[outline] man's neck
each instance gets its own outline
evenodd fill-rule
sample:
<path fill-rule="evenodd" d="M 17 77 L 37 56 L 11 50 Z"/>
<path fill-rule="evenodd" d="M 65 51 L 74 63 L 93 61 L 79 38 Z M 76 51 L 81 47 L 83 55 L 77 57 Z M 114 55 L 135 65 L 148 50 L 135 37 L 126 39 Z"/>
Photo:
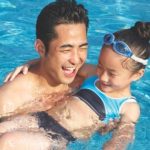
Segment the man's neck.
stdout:
<path fill-rule="evenodd" d="M 65 91 L 69 89 L 67 88 L 69 88 L 67 84 L 58 84 L 54 83 L 54 80 L 48 76 L 46 72 L 41 68 L 43 68 L 41 64 L 39 64 L 41 63 L 37 64 L 31 67 L 30 71 L 35 74 L 37 79 L 39 83 L 39 86 L 44 88 L 46 92 L 47 91 L 56 92 L 60 92 L 65 90 Z"/>

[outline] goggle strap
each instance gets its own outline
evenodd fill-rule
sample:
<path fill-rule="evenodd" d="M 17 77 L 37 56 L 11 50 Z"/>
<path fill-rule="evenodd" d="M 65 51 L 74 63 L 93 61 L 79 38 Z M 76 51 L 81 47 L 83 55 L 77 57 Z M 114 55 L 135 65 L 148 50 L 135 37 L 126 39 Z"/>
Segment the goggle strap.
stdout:
<path fill-rule="evenodd" d="M 133 54 L 131 57 L 131 58 L 137 62 L 144 64 L 142 65 L 147 65 L 148 61 L 148 59 L 143 59 L 138 57 Z"/>

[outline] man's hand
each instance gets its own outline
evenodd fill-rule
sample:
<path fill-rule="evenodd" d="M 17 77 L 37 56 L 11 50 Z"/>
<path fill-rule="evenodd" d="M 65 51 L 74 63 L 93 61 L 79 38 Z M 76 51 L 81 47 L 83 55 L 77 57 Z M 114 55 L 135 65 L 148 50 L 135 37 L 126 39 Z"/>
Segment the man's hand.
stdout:
<path fill-rule="evenodd" d="M 101 135 L 102 133 L 102 135 L 106 134 L 114 129 L 118 126 L 119 120 L 117 119 L 115 120 L 110 120 L 108 124 L 104 125 L 102 128 L 101 127 L 99 131 Z"/>

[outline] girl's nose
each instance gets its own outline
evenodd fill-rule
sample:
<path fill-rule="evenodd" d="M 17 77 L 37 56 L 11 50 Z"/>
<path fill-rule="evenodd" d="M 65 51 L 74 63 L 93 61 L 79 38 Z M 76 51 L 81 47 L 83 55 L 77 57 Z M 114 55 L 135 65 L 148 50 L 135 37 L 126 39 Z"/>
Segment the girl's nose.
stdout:
<path fill-rule="evenodd" d="M 109 80 L 108 75 L 106 71 L 102 71 L 104 72 L 101 72 L 100 76 L 100 80 L 104 82 L 108 82 L 108 78 Z"/>

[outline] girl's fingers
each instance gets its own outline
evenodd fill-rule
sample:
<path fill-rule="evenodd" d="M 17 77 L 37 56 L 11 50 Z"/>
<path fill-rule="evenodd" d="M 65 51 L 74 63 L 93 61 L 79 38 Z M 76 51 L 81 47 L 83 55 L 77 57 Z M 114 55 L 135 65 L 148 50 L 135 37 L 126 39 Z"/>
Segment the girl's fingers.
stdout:
<path fill-rule="evenodd" d="M 9 79 L 9 81 L 12 81 L 17 75 L 23 71 L 23 67 L 25 66 L 20 66 L 16 68 L 15 71 L 13 71 Z"/>
<path fill-rule="evenodd" d="M 13 78 L 17 78 L 15 77 L 22 72 L 24 75 L 27 74 L 29 67 L 28 63 L 27 65 L 26 63 L 25 65 L 17 67 L 14 71 L 9 73 L 5 78 L 4 81 L 5 83 L 9 81 L 13 81 L 15 79 Z"/>
<path fill-rule="evenodd" d="M 27 64 L 23 66 L 25 67 L 22 68 L 22 71 L 24 75 L 27 74 L 30 66 L 31 65 Z"/>
<path fill-rule="evenodd" d="M 5 83 L 9 81 L 10 77 L 12 74 L 12 72 L 10 73 L 5 77 L 4 82 Z"/>

